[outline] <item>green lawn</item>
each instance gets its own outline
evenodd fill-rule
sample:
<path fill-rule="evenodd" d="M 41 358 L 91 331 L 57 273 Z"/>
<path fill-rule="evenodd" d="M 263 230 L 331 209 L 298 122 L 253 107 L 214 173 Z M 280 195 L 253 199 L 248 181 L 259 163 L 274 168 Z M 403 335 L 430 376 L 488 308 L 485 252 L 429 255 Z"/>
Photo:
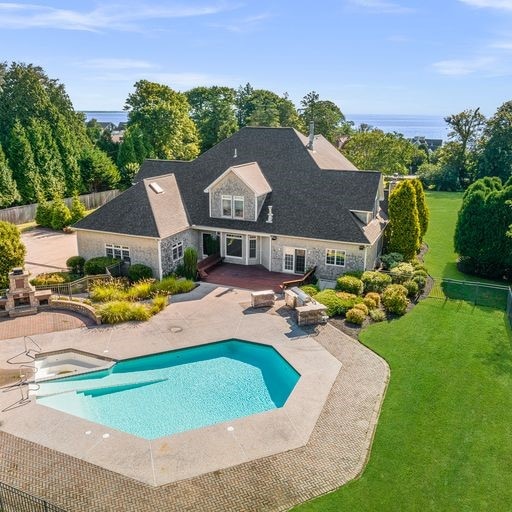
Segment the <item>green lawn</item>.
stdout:
<path fill-rule="evenodd" d="M 391 379 L 382 410 L 369 462 L 361 477 L 335 492 L 299 506 L 296 511 L 372 511 L 497 511 L 512 510 L 512 435 L 512 336 L 503 311 L 479 307 L 463 302 L 428 298 L 399 320 L 370 326 L 361 333 L 361 341 L 388 361 L 391 368 Z M 432 219 L 428 240 L 431 250 L 426 261 L 431 274 L 459 279 L 454 263 L 452 244 L 453 230 L 461 194 L 429 193 L 428 199 L 432 210 Z"/>

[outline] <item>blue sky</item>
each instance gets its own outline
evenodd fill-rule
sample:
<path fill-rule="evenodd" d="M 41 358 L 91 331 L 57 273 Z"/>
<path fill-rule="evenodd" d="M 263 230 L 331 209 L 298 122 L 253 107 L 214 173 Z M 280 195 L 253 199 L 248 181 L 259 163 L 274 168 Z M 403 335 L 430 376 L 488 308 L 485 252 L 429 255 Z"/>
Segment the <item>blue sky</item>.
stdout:
<path fill-rule="evenodd" d="M 490 116 L 502 102 L 512 100 L 512 0 L 286 0 L 122 1 L 63 1 L 33 0 L 26 2 L 0 2 L 0 60 L 31 62 L 42 66 L 50 76 L 63 81 L 76 108 L 83 110 L 121 110 L 136 80 L 143 78 L 164 83 L 178 90 L 185 90 L 197 85 L 226 85 L 235 87 L 248 81 L 256 88 L 267 88 L 279 93 L 287 92 L 297 104 L 305 93 L 315 89 L 322 98 L 335 101 L 345 113 L 420 114 L 446 115 L 477 106 Z"/>

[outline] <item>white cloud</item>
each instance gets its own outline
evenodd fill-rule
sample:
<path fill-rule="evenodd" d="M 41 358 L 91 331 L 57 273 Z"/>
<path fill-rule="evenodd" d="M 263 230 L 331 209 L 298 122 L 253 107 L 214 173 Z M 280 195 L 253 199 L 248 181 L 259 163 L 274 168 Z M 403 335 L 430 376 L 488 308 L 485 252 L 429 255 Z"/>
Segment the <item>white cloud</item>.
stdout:
<path fill-rule="evenodd" d="M 147 20 L 156 20 L 203 16 L 211 15 L 231 9 L 225 2 L 219 2 L 214 4 L 198 6 L 178 5 L 170 6 L 166 4 L 162 5 L 130 4 L 115 4 L 101 6 L 89 11 L 81 11 L 69 9 L 61 9 L 39 4 L 28 4 L 0 2 L 0 26 L 4 29 L 49 28 L 66 30 L 93 31 L 107 30 L 132 31 L 139 30 L 140 23 Z"/>
<path fill-rule="evenodd" d="M 349 0 L 350 3 L 358 7 L 363 8 L 369 11 L 374 13 L 395 14 L 400 14 L 409 13 L 414 11 L 414 9 L 410 7 L 406 7 L 398 3 L 385 0 Z"/>
<path fill-rule="evenodd" d="M 512 0 L 458 0 L 461 2 L 474 7 L 481 8 L 486 8 L 502 10 L 508 10 L 512 11 Z"/>
<path fill-rule="evenodd" d="M 270 14 L 266 13 L 261 14 L 252 16 L 244 18 L 234 20 L 228 23 L 210 23 L 209 26 L 216 28 L 220 28 L 226 30 L 230 32 L 239 33 L 252 32 L 258 28 L 264 20 L 270 19 Z"/>
<path fill-rule="evenodd" d="M 500 41 L 493 43 L 489 46 L 492 48 L 498 49 L 501 50 L 512 50 L 512 41 Z"/>
<path fill-rule="evenodd" d="M 439 74 L 451 76 L 463 76 L 473 74 L 479 72 L 483 72 L 489 74 L 495 74 L 500 73 L 499 66 L 497 59 L 493 57 L 476 57 L 474 58 L 445 60 L 434 63 L 433 67 Z"/>

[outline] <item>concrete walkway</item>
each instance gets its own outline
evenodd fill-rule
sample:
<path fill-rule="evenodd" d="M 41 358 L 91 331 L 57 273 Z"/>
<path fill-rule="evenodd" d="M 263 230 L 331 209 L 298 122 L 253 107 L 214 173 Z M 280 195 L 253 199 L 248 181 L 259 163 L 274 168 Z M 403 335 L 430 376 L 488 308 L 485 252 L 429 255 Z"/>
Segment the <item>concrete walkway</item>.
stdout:
<path fill-rule="evenodd" d="M 335 380 L 318 420 L 306 444 L 298 448 L 247 462 L 170 484 L 154 487 L 10 434 L 0 427 L 0 481 L 44 498 L 69 511 L 183 511 L 284 511 L 296 504 L 333 490 L 354 478 L 362 471 L 368 456 L 389 373 L 388 365 L 374 353 L 328 324 L 309 332 L 298 328 L 285 307 L 248 315 L 249 292 L 211 287 L 206 293 L 196 292 L 198 300 L 172 304 L 148 323 L 141 325 L 127 325 L 116 328 L 98 328 L 49 334 L 37 337 L 37 341 L 47 350 L 62 347 L 65 341 L 86 349 L 89 344 L 112 355 L 121 349 L 125 355 L 140 353 L 142 345 L 145 352 L 162 350 L 161 346 L 178 348 L 184 344 L 184 335 L 194 337 L 208 333 L 217 339 L 233 337 L 261 339 L 279 330 L 287 340 L 282 343 L 292 346 L 299 340 L 309 338 L 332 354 L 343 365 Z M 15 348 L 16 339 L 1 345 L 1 359 Z M 66 430 L 54 425 L 51 429 L 66 437 Z M 32 428 L 44 429 L 49 427 L 39 423 Z"/>

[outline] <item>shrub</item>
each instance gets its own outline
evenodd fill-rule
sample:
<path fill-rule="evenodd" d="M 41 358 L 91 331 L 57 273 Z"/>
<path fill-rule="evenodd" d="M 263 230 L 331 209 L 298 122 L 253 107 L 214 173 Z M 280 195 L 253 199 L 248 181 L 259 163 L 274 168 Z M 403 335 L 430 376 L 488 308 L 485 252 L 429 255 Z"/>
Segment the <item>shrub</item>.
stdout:
<path fill-rule="evenodd" d="M 344 276 L 337 277 L 336 290 L 347 292 L 356 295 L 361 295 L 363 292 L 364 286 L 363 282 L 359 279 L 355 277 L 351 276 Z"/>
<path fill-rule="evenodd" d="M 420 276 L 424 277 L 426 279 L 428 277 L 428 273 L 426 271 L 422 270 L 415 270 L 413 274 L 413 277 Z"/>
<path fill-rule="evenodd" d="M 407 306 L 408 302 L 407 295 L 407 289 L 403 286 L 399 284 L 395 284 L 388 286 L 382 295 L 382 302 L 385 308 L 388 312 L 393 313 L 399 315 L 403 315 L 406 311 Z"/>
<path fill-rule="evenodd" d="M 414 282 L 418 285 L 420 291 L 423 291 L 424 287 L 425 289 L 426 282 L 426 278 L 418 275 L 419 276 L 414 276 L 412 280 Z"/>
<path fill-rule="evenodd" d="M 77 222 L 84 217 L 86 213 L 86 209 L 82 202 L 80 201 L 79 197 L 75 195 L 72 200 L 70 211 L 71 219 L 71 225 Z"/>
<path fill-rule="evenodd" d="M 51 227 L 52 211 L 52 204 L 47 201 L 40 201 L 37 207 L 35 219 L 36 223 L 41 226 L 47 227 Z"/>
<path fill-rule="evenodd" d="M 85 259 L 83 257 L 79 256 L 73 256 L 69 258 L 68 258 L 66 262 L 66 266 L 69 268 L 72 273 L 77 274 L 83 274 L 84 270 Z"/>
<path fill-rule="evenodd" d="M 380 272 L 374 271 L 365 271 L 362 276 L 361 279 L 364 285 L 364 289 L 366 293 L 371 292 L 382 293 L 385 288 L 392 283 L 392 278 L 388 275 Z"/>
<path fill-rule="evenodd" d="M 57 230 L 61 230 L 67 226 L 71 223 L 71 214 L 69 209 L 66 205 L 62 198 L 54 200 L 52 205 L 51 220 L 50 224 L 52 229 Z"/>
<path fill-rule="evenodd" d="M 326 306 L 327 310 L 326 312 L 329 317 L 342 314 L 344 314 L 342 298 L 338 297 L 335 291 L 331 289 L 325 289 L 317 294 L 315 297 L 316 301 Z"/>
<path fill-rule="evenodd" d="M 380 259 L 384 268 L 385 269 L 389 270 L 391 269 L 403 261 L 403 255 L 399 253 L 391 253 L 383 255 L 382 255 Z"/>
<path fill-rule="evenodd" d="M 318 286 L 310 284 L 306 285 L 304 285 L 299 288 L 310 296 L 313 297 L 320 291 L 318 287 Z"/>
<path fill-rule="evenodd" d="M 176 291 L 173 293 L 176 294 L 187 293 L 193 290 L 196 286 L 195 282 L 191 280 L 185 279 L 181 279 L 176 281 Z"/>
<path fill-rule="evenodd" d="M 90 299 L 94 302 L 100 302 L 121 301 L 127 299 L 127 294 L 124 283 L 120 280 L 114 280 L 107 283 L 97 282 L 92 285 L 89 293 Z"/>
<path fill-rule="evenodd" d="M 370 310 L 369 314 L 371 319 L 375 322 L 379 322 L 384 321 L 386 317 L 385 312 L 379 309 L 374 309 L 376 310 Z"/>
<path fill-rule="evenodd" d="M 380 300 L 381 300 L 379 293 L 374 292 L 370 292 L 366 294 L 365 297 L 366 298 L 373 299 L 371 300 L 375 301 L 377 308 L 380 304 Z"/>
<path fill-rule="evenodd" d="M 351 270 L 353 271 L 348 271 L 343 274 L 345 276 L 351 276 L 360 279 L 362 275 L 365 272 L 362 270 Z"/>
<path fill-rule="evenodd" d="M 168 303 L 168 299 L 167 296 L 161 295 L 157 295 L 157 296 L 153 298 L 152 303 L 150 310 L 151 314 L 154 315 L 163 310 L 164 310 Z"/>
<path fill-rule="evenodd" d="M 366 314 L 360 309 L 354 307 L 346 312 L 346 320 L 351 323 L 358 325 L 362 325 L 366 316 Z"/>
<path fill-rule="evenodd" d="M 391 269 L 390 274 L 392 279 L 394 283 L 398 283 L 401 284 L 411 279 L 414 271 L 414 267 L 409 263 L 404 262 L 397 265 Z"/>
<path fill-rule="evenodd" d="M 24 259 L 26 251 L 25 247 L 21 240 L 20 233 L 17 227 L 13 224 L 8 222 L 0 221 L 0 288 L 6 288 L 9 284 L 8 274 L 14 267 L 22 267 L 24 263 Z"/>
<path fill-rule="evenodd" d="M 143 264 L 138 263 L 130 266 L 128 272 L 128 276 L 131 282 L 136 282 L 145 279 L 149 279 L 153 277 L 153 272 L 151 268 Z"/>
<path fill-rule="evenodd" d="M 68 282 L 72 279 L 69 274 L 64 272 L 56 272 L 54 273 L 46 273 L 40 274 L 34 278 L 30 280 L 30 283 L 35 286 L 55 285 L 64 283 Z"/>
<path fill-rule="evenodd" d="M 363 300 L 363 304 L 370 310 L 375 309 L 377 308 L 377 304 L 374 299 L 367 297 L 366 296 Z"/>
<path fill-rule="evenodd" d="M 197 276 L 197 251 L 192 247 L 187 247 L 184 252 L 183 260 L 184 270 L 184 276 L 188 279 L 195 280 Z"/>
<path fill-rule="evenodd" d="M 419 290 L 419 286 L 418 285 L 415 281 L 410 280 L 405 282 L 404 281 L 403 285 L 407 290 L 407 296 L 410 297 L 414 297 L 418 294 Z"/>
<path fill-rule="evenodd" d="M 137 282 L 131 286 L 126 290 L 126 297 L 130 300 L 142 300 L 149 299 L 153 294 L 153 285 L 154 281 L 150 279 L 142 280 Z"/>
<path fill-rule="evenodd" d="M 354 305 L 353 309 L 358 309 L 362 311 L 365 315 L 368 315 L 369 311 L 369 308 L 364 303 L 358 303 Z"/>
<path fill-rule="evenodd" d="M 337 292 L 336 295 L 340 299 L 339 308 L 339 314 L 345 314 L 349 309 L 353 308 L 356 303 L 361 303 L 363 299 L 357 295 L 346 292 Z"/>
<path fill-rule="evenodd" d="M 86 262 L 84 266 L 84 270 L 87 275 L 91 275 L 106 274 L 106 268 L 114 264 L 119 262 L 119 260 L 104 256 L 92 258 Z"/>
<path fill-rule="evenodd" d="M 426 272 L 427 273 L 428 273 L 427 269 L 424 264 L 421 261 L 417 260 L 416 260 L 412 262 L 412 266 L 413 265 L 415 271 L 419 271 L 421 270 Z"/>
<path fill-rule="evenodd" d="M 122 301 L 115 301 L 104 304 L 99 311 L 103 323 L 112 324 L 128 321 L 145 321 L 149 319 L 151 315 L 149 309 L 142 304 L 139 304 Z"/>

